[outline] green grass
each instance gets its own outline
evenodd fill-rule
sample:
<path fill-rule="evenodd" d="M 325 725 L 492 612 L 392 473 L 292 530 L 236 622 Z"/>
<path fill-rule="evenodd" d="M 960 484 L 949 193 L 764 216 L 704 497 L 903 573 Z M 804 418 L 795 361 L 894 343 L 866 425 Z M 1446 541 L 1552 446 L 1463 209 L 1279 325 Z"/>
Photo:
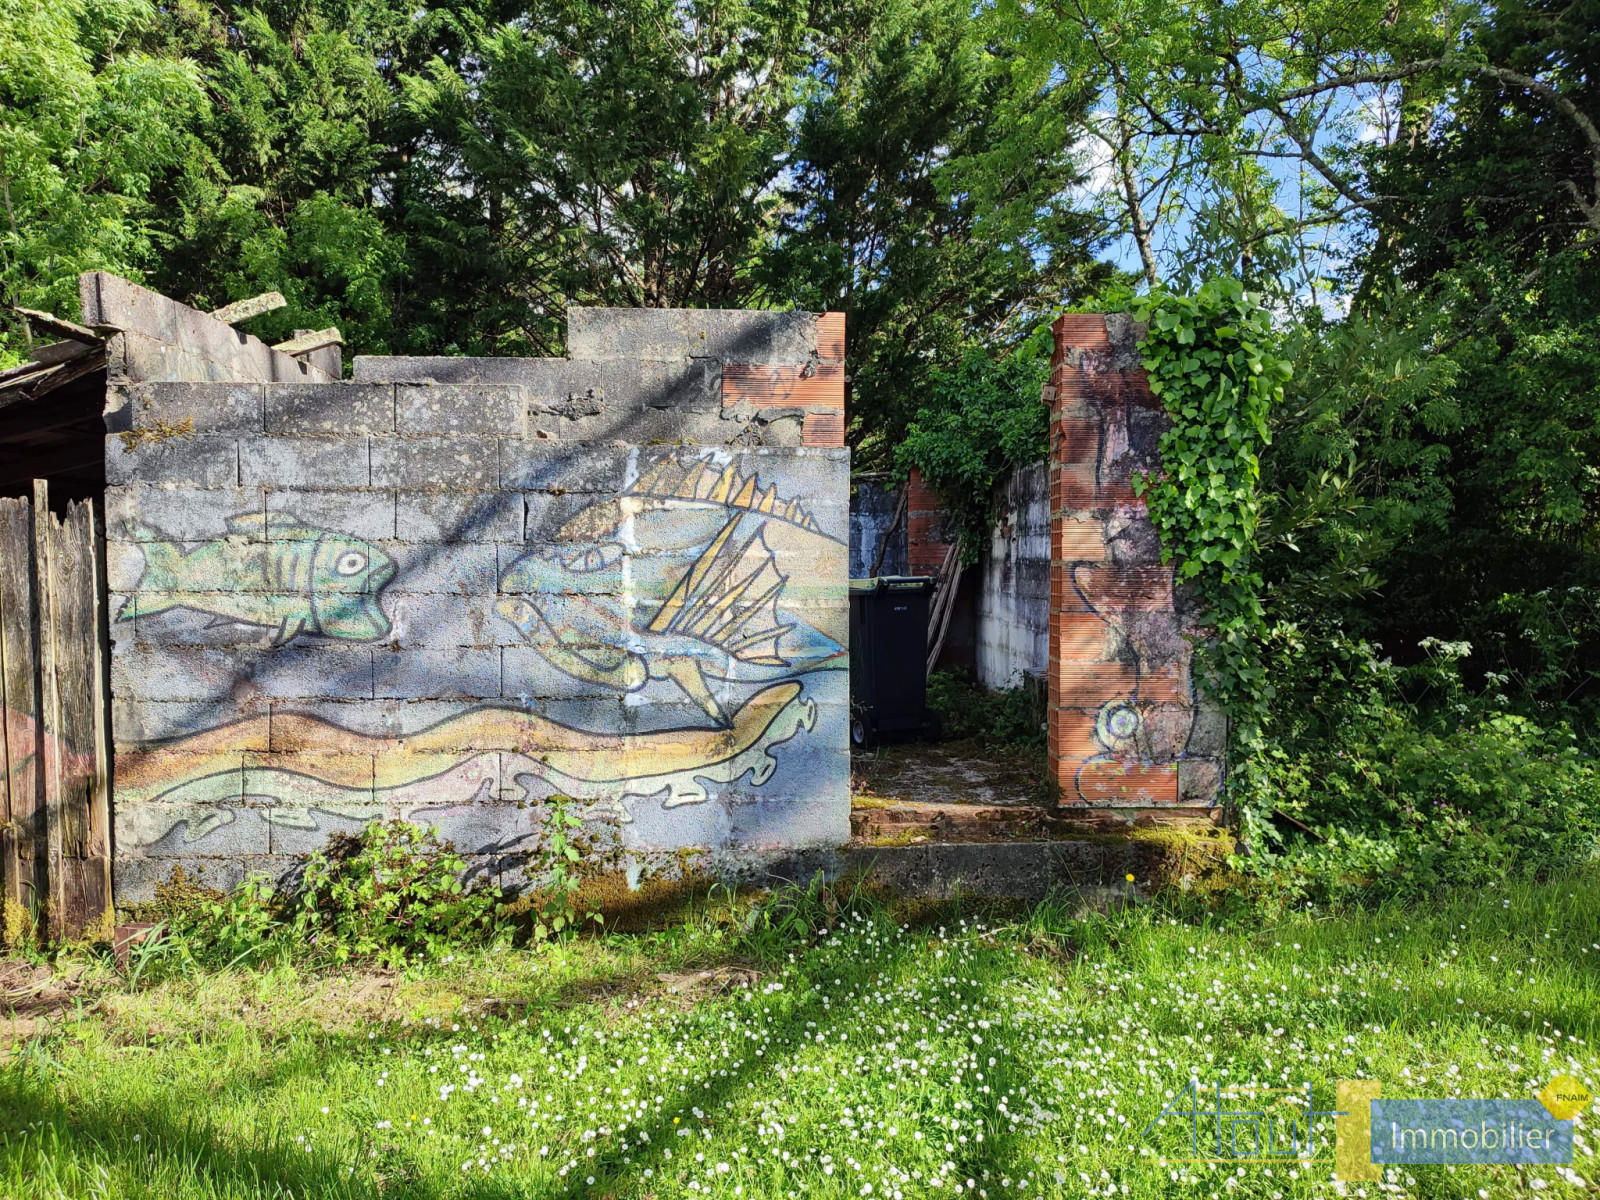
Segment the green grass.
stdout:
<path fill-rule="evenodd" d="M 815 897 L 792 897 L 764 914 L 741 908 L 661 933 L 581 941 L 545 952 L 474 951 L 393 977 L 303 974 L 290 965 L 114 986 L 22 1047 L 0 1071 L 0 1196 L 427 1196 L 853 1197 L 1192 1196 L 1197 1198 L 1406 1195 L 1458 1199 L 1594 1193 L 1593 1122 L 1589 1113 L 1570 1178 L 1552 1168 L 1414 1167 L 1379 1185 L 1332 1185 L 1329 1163 L 1203 1167 L 1153 1163 L 1190 1152 L 1173 1124 L 1140 1134 L 1188 1079 L 1279 1087 L 1312 1083 L 1318 1105 L 1330 1108 L 1337 1078 L 1378 1077 L 1387 1096 L 1526 1096 L 1563 1070 L 1600 1091 L 1600 889 L 1587 879 L 1482 891 L 1430 906 L 1284 918 L 1270 924 L 1182 922 L 1153 905 L 1079 919 L 1066 904 L 1007 918 L 946 909 L 911 925 L 866 902 L 828 917 Z M 720 965 L 742 969 L 697 982 L 657 978 Z"/>

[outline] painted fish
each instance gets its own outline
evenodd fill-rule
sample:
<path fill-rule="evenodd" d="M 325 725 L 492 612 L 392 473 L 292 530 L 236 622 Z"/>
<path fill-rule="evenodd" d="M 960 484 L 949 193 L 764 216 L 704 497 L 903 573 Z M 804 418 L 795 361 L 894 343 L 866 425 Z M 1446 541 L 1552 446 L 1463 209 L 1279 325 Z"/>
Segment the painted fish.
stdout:
<path fill-rule="evenodd" d="M 729 716 L 707 683 L 707 676 L 728 679 L 733 662 L 788 669 L 778 645 L 792 626 L 780 620 L 775 606 L 786 579 L 776 568 L 759 526 L 742 540 L 733 538 L 742 516 L 728 519 L 649 621 L 633 622 L 624 598 L 623 551 L 616 543 L 595 547 L 551 547 L 524 557 L 508 577 L 518 589 L 560 599 L 535 602 L 510 597 L 499 602 L 496 610 L 563 673 L 625 692 L 640 689 L 648 679 L 671 680 L 712 718 L 725 724 Z"/>
<path fill-rule="evenodd" d="M 281 646 L 303 632 L 349 641 L 372 641 L 387 635 L 392 625 L 378 603 L 378 594 L 396 574 L 395 560 L 366 541 L 307 526 L 289 513 L 241 514 L 226 520 L 230 536 L 215 539 L 188 553 L 168 540 L 149 540 L 139 543 L 146 563 L 135 595 L 119 614 L 119 621 L 131 618 L 134 609 L 141 618 L 182 607 L 217 617 L 213 624 L 236 622 L 273 629 L 272 645 Z M 140 527 L 135 530 L 149 537 L 151 531 Z"/>

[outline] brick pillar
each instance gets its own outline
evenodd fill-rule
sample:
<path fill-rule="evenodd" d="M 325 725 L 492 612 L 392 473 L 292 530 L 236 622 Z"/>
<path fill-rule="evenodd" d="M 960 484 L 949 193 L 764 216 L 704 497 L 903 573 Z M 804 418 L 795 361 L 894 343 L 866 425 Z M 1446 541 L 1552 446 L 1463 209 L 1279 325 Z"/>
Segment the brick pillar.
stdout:
<path fill-rule="evenodd" d="M 1220 784 L 1225 733 L 1219 714 L 1195 695 L 1190 668 L 1194 627 L 1181 594 L 1175 597 L 1172 570 L 1161 565 L 1159 544 L 1145 506 L 1131 488 L 1134 472 L 1159 471 L 1159 438 L 1169 423 L 1138 362 L 1138 330 L 1128 315 L 1071 315 L 1057 319 L 1051 377 L 1044 396 L 1051 407 L 1050 490 L 1052 543 L 1049 687 L 1049 751 L 1063 806 L 1114 807 L 1130 818 L 1159 817 L 1161 811 L 1214 805 Z"/>

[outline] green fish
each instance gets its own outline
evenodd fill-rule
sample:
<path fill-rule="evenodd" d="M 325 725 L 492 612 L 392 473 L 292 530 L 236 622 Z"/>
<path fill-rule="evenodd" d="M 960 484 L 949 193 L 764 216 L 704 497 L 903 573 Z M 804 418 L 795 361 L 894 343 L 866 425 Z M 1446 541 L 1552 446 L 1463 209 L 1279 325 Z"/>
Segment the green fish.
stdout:
<path fill-rule="evenodd" d="M 372 641 L 386 636 L 392 626 L 378 603 L 378 594 L 396 574 L 396 562 L 369 542 L 305 525 L 288 513 L 240 514 L 225 521 L 230 535 L 209 542 L 186 554 L 171 541 L 149 540 L 141 543 L 145 565 L 133 603 L 140 618 L 182 607 L 217 617 L 213 624 L 242 623 L 273 629 L 272 645 L 281 646 L 303 632 L 350 641 Z M 118 620 L 133 616 L 126 605 Z M 149 535 L 152 531 L 138 526 L 135 531 Z"/>

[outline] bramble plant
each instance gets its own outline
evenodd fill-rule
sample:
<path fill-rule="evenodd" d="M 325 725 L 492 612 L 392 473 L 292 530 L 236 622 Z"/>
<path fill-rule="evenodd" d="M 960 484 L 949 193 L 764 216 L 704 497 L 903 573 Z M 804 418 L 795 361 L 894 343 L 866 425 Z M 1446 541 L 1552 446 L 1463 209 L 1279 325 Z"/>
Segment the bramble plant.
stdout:
<path fill-rule="evenodd" d="M 294 907 L 293 930 L 297 937 L 339 962 L 355 959 L 373 959 L 394 965 L 471 941 L 492 939 L 499 930 L 502 904 L 499 888 L 468 888 L 461 882 L 468 865 L 450 842 L 440 840 L 438 830 L 396 820 L 370 823 L 359 835 L 336 834 L 308 860 Z"/>
<path fill-rule="evenodd" d="M 1257 490 L 1262 449 L 1271 441 L 1267 418 L 1292 373 L 1289 363 L 1275 355 L 1270 314 L 1235 279 L 1210 279 L 1191 297 L 1158 288 L 1135 303 L 1135 316 L 1149 325 L 1142 351 L 1152 393 L 1160 399 L 1172 423 L 1161 440 L 1162 475 L 1134 477 L 1134 491 L 1145 499 L 1161 540 L 1163 561 L 1174 564 L 1177 581 L 1192 584 L 1204 603 L 1211 634 L 1198 648 L 1203 685 L 1233 721 L 1239 747 L 1252 754 L 1272 691 L 1263 663 L 1262 645 L 1266 632 L 1261 576 L 1255 565 L 1260 506 Z"/>
<path fill-rule="evenodd" d="M 602 921 L 600 914 L 591 910 L 581 911 L 577 895 L 582 885 L 581 877 L 574 869 L 581 859 L 581 852 L 573 842 L 572 833 L 583 826 L 583 819 L 574 812 L 572 798 L 558 794 L 549 798 L 550 811 L 546 821 L 547 838 L 541 852 L 542 864 L 547 877 L 534 930 L 534 938 L 540 942 L 574 932 L 584 919 Z"/>

